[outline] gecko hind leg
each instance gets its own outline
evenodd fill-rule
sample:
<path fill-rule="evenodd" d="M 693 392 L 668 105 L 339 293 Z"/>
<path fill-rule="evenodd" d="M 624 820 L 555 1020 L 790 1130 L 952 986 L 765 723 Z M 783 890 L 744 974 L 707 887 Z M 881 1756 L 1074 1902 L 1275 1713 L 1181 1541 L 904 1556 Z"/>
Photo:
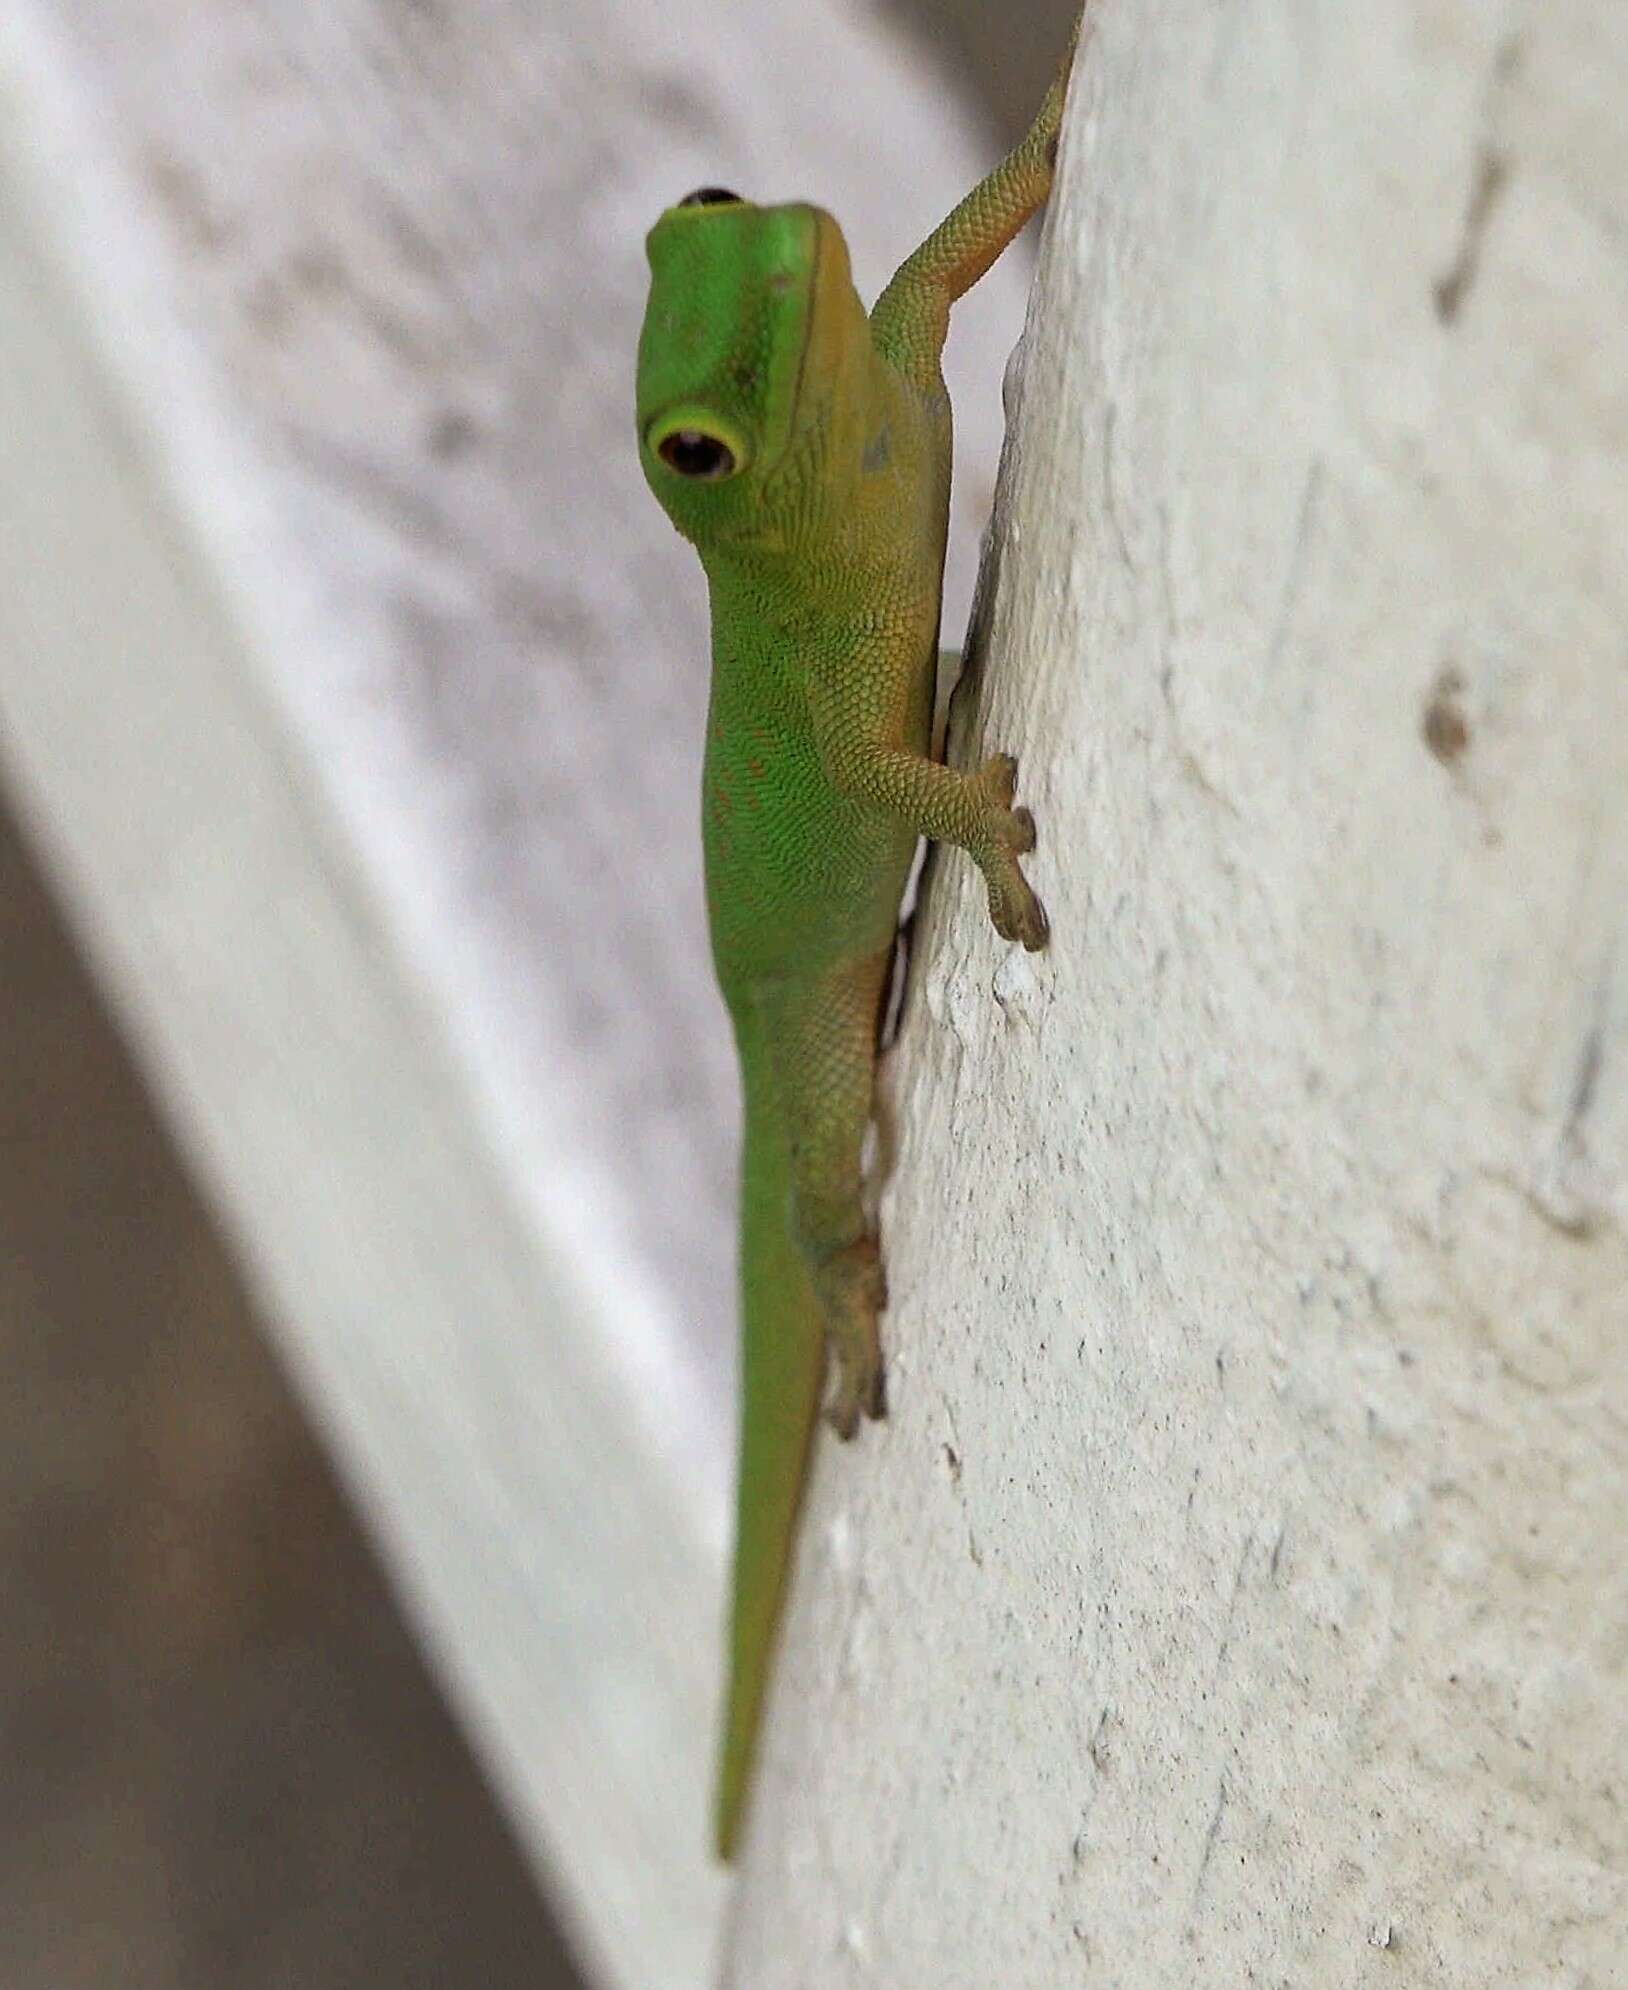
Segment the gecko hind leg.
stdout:
<path fill-rule="evenodd" d="M 826 1316 L 828 1343 L 835 1367 L 835 1382 L 824 1412 L 827 1422 L 844 1441 L 855 1435 L 861 1416 L 878 1420 L 886 1416 L 885 1370 L 881 1353 L 878 1320 L 886 1305 L 886 1284 L 876 1237 L 868 1235 L 843 1248 L 814 1270 L 814 1284 Z"/>
<path fill-rule="evenodd" d="M 769 1039 L 774 1047 L 776 1083 L 790 1140 L 792 1191 L 788 1215 L 794 1237 L 809 1262 L 815 1294 L 821 1306 L 835 1378 L 826 1416 L 841 1437 L 852 1437 L 862 1417 L 879 1418 L 885 1413 L 884 1376 L 877 1319 L 887 1300 L 878 1242 L 866 1222 L 862 1200 L 862 1149 L 872 1110 L 878 1017 L 892 961 L 891 944 L 876 953 L 834 965 L 807 982 L 778 988 L 771 999 Z"/>

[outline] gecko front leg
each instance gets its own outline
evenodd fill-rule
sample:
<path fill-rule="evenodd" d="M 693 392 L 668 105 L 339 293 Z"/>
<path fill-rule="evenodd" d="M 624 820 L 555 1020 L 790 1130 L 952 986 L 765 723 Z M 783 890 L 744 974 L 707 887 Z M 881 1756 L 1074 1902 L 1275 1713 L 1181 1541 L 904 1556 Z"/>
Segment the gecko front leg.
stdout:
<path fill-rule="evenodd" d="M 827 777 L 839 791 L 862 798 L 901 818 L 917 835 L 954 844 L 972 855 L 986 879 L 991 919 L 1000 935 L 1036 952 L 1048 942 L 1049 926 L 1042 904 L 1022 872 L 1019 858 L 1035 849 L 1036 835 L 1033 813 L 1014 804 L 1017 763 L 1013 756 L 998 752 L 972 774 L 963 773 L 881 740 L 873 701 L 843 695 L 847 684 L 865 681 L 876 668 L 872 660 L 856 652 L 844 668 L 816 677 L 810 685 L 810 705 L 816 741 Z"/>

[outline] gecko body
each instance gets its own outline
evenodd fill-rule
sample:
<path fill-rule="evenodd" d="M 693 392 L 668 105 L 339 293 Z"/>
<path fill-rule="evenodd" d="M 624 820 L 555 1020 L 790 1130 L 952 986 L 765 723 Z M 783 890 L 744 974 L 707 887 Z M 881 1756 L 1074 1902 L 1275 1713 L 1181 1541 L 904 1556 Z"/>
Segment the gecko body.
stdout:
<path fill-rule="evenodd" d="M 737 1845 L 807 1462 L 829 1361 L 835 1373 L 826 1417 L 843 1438 L 885 1408 L 877 1319 L 886 1299 L 880 1252 L 862 1207 L 862 1147 L 871 1115 L 877 1038 L 901 896 L 919 836 L 957 844 L 980 865 L 996 930 L 1034 950 L 1046 942 L 1046 918 L 1019 865 L 1036 833 L 1028 811 L 1013 805 L 1016 763 L 998 753 L 970 774 L 936 763 L 929 754 L 951 466 L 951 417 L 940 364 L 951 304 L 987 270 L 1049 192 L 1068 60 L 1025 138 L 901 266 L 868 316 L 854 289 L 843 233 L 828 213 L 804 203 L 762 207 L 709 187 L 664 213 L 646 238 L 652 283 L 639 349 L 637 415 L 642 467 L 657 498 L 700 556 L 711 596 L 712 678 L 702 787 L 707 906 L 715 967 L 735 1033 L 743 1088 L 740 1248 L 742 1410 L 727 1698 L 714 1828 L 721 1857 Z"/>

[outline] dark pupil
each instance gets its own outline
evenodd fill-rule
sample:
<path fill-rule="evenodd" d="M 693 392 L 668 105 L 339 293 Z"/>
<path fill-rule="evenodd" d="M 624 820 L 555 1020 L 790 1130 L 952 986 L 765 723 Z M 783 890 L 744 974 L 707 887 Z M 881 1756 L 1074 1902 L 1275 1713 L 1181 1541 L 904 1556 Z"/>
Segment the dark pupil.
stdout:
<path fill-rule="evenodd" d="M 729 190 L 714 186 L 709 186 L 695 190 L 684 197 L 679 203 L 679 207 L 704 206 L 726 204 L 741 204 L 740 196 Z"/>
<path fill-rule="evenodd" d="M 716 438 L 696 430 L 679 430 L 668 436 L 660 443 L 658 453 L 669 466 L 685 477 L 700 479 L 717 479 L 728 475 L 734 468 L 734 456 L 727 446 Z"/>

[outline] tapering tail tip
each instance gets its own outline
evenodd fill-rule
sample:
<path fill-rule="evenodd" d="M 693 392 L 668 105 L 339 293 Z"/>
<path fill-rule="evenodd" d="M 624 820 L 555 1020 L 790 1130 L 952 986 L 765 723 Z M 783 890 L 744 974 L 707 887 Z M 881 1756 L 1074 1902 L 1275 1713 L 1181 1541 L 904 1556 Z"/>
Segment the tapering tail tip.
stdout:
<path fill-rule="evenodd" d="M 720 1789 L 714 1811 L 713 1828 L 713 1847 L 715 1858 L 725 1865 L 733 1864 L 739 1845 L 742 1805 L 740 1791 L 726 1792 Z"/>
<path fill-rule="evenodd" d="M 737 1574 L 738 1582 L 744 1577 L 745 1593 L 737 1596 L 732 1613 L 735 1644 L 731 1657 L 713 1803 L 712 1830 L 714 1855 L 725 1864 L 733 1863 L 740 1847 L 758 1758 L 761 1725 L 783 1591 L 783 1562 L 773 1578 L 754 1590 L 750 1568 Z"/>

